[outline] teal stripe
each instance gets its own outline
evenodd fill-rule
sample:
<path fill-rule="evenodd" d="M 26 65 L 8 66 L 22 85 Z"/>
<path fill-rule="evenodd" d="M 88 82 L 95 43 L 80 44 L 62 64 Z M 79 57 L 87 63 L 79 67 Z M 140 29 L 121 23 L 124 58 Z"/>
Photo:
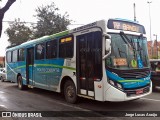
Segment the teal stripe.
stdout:
<path fill-rule="evenodd" d="M 49 36 L 52 38 L 54 38 L 63 36 L 68 34 L 70 32 L 68 30 L 55 34 Z"/>
<path fill-rule="evenodd" d="M 59 68 L 67 69 L 72 70 L 76 70 L 76 68 L 65 66 L 56 65 L 52 64 L 36 64 L 33 66 L 37 67 L 36 66 L 48 67 L 47 66 Z M 13 69 L 11 69 L 15 71 L 16 69 L 25 68 L 27 66 L 25 65 L 17 67 Z M 9 70 L 8 72 L 7 70 L 7 74 L 11 72 L 11 70 Z M 30 66 L 31 66 L 31 65 L 30 64 Z"/>

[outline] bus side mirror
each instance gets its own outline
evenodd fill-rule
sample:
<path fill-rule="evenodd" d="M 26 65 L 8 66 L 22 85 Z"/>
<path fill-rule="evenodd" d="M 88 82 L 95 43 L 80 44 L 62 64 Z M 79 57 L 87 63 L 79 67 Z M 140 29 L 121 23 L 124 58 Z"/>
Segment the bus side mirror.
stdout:
<path fill-rule="evenodd" d="M 111 48 L 111 36 L 107 34 L 105 37 L 106 45 L 106 51 L 109 52 Z"/>
<path fill-rule="evenodd" d="M 111 53 L 111 36 L 107 34 L 104 34 L 105 38 L 105 49 L 107 53 L 107 54 L 103 56 L 103 59 L 107 58 Z"/>

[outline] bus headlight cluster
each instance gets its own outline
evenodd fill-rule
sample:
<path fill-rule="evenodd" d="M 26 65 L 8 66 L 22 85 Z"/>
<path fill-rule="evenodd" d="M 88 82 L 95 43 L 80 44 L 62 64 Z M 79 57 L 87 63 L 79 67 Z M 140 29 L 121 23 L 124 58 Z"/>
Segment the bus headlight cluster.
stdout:
<path fill-rule="evenodd" d="M 117 83 L 117 87 L 120 89 L 123 89 L 121 84 Z"/>
<path fill-rule="evenodd" d="M 115 85 L 114 81 L 110 80 L 109 79 L 109 83 L 113 86 L 115 86 Z"/>
<path fill-rule="evenodd" d="M 123 88 L 121 84 L 116 82 L 112 80 L 109 80 L 109 83 L 113 86 L 121 90 L 123 90 Z"/>

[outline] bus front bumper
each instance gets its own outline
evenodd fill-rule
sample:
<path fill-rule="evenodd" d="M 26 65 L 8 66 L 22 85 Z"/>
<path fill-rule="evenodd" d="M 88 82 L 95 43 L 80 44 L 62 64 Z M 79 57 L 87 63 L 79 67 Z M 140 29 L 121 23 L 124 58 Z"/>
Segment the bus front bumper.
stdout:
<path fill-rule="evenodd" d="M 149 84 L 151 85 L 140 89 L 134 90 L 128 90 L 124 92 L 123 92 L 112 86 L 108 87 L 110 88 L 105 92 L 106 99 L 105 97 L 106 101 L 111 101 L 115 102 L 118 101 L 116 102 L 123 101 L 127 101 L 137 99 L 143 97 L 152 93 L 152 82 Z M 143 90 L 143 93 L 140 92 Z"/>

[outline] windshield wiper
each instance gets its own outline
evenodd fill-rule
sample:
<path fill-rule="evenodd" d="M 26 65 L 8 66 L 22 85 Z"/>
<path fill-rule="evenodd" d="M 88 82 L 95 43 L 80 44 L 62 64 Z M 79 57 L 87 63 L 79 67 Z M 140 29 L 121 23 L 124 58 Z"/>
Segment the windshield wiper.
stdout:
<path fill-rule="evenodd" d="M 143 49 L 140 45 L 140 42 L 138 42 L 138 51 L 143 51 Z M 142 34 L 138 37 L 140 41 L 141 39 L 143 42 L 143 35 Z"/>
<path fill-rule="evenodd" d="M 133 40 L 131 38 L 131 45 L 129 41 L 130 41 L 126 34 L 125 33 L 121 31 L 120 34 L 121 37 L 125 43 L 129 46 L 130 50 L 134 50 L 133 51 L 134 58 L 136 58 L 136 49 L 134 43 L 133 45 Z"/>
<path fill-rule="evenodd" d="M 133 48 L 129 41 L 130 41 L 128 37 L 124 34 L 125 33 L 121 31 L 120 34 L 120 35 L 125 43 L 129 45 L 130 48 Z"/>
<path fill-rule="evenodd" d="M 120 48 L 118 48 L 119 55 L 121 58 L 123 53 L 124 54 L 126 58 L 127 58 L 127 57 L 126 53 L 120 50 Z"/>

